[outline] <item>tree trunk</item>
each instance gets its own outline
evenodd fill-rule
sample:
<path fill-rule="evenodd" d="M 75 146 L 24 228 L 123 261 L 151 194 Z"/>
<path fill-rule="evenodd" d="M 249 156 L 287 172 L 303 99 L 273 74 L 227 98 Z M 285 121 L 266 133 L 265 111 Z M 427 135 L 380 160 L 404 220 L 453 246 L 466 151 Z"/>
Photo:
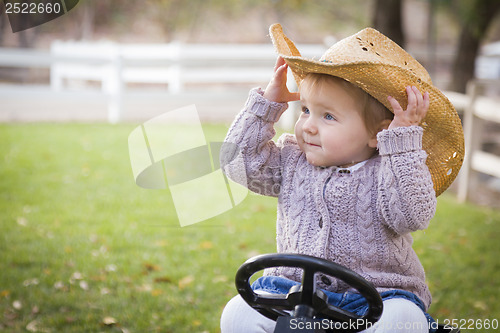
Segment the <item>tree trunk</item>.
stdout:
<path fill-rule="evenodd" d="M 94 29 L 95 8 L 95 2 L 88 2 L 81 4 L 85 6 L 83 6 L 83 12 L 81 22 L 80 40 L 91 40 L 93 35 Z"/>
<path fill-rule="evenodd" d="M 404 48 L 405 43 L 405 39 L 402 27 L 402 0 L 375 0 L 374 14 L 372 19 L 373 27 L 390 38 L 399 45 Z"/>
<path fill-rule="evenodd" d="M 476 0 L 474 6 L 470 9 L 474 11 L 469 14 L 467 19 L 462 26 L 462 30 L 460 34 L 458 48 L 453 65 L 452 72 L 453 77 L 449 89 L 458 92 L 465 93 L 467 82 L 474 78 L 475 60 L 478 54 L 480 44 L 487 32 L 488 27 L 497 13 L 500 11 L 500 1 L 496 0 Z"/>
<path fill-rule="evenodd" d="M 7 18 L 7 14 L 4 14 L 3 11 L 1 3 L 0 6 L 0 47 L 3 43 L 4 35 L 4 31 L 6 30 L 7 24 L 6 25 Z"/>

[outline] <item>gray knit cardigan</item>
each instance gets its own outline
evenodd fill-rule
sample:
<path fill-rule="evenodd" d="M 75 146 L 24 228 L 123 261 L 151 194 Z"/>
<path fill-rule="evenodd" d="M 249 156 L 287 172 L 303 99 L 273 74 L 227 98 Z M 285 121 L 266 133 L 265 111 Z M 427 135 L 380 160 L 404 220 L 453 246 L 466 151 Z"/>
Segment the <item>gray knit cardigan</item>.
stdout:
<path fill-rule="evenodd" d="M 223 171 L 233 180 L 244 185 L 254 192 L 264 195 L 278 197 L 277 224 L 277 252 L 282 253 L 299 253 L 327 259 L 352 269 L 374 284 L 379 292 L 394 289 L 399 289 L 413 292 L 422 300 L 427 309 L 431 302 L 431 295 L 425 281 L 424 270 L 412 246 L 411 232 L 425 229 L 434 215 L 436 207 L 436 198 L 430 174 L 425 162 L 427 155 L 422 148 L 422 128 L 417 126 L 395 128 L 378 133 L 378 154 L 354 168 L 316 167 L 308 163 L 292 134 L 283 134 L 276 143 L 272 139 L 275 134 L 273 125 L 288 106 L 286 103 L 274 103 L 263 98 L 261 89 L 254 89 L 250 93 L 244 109 L 239 113 L 228 132 L 225 142 L 234 144 L 238 147 L 243 163 L 228 163 L 236 160 L 232 154 L 222 152 Z M 343 281 L 317 274 L 318 287 L 335 292 L 353 291 Z M 286 267 L 266 269 L 265 275 L 282 276 L 295 281 L 301 281 L 302 270 Z"/>

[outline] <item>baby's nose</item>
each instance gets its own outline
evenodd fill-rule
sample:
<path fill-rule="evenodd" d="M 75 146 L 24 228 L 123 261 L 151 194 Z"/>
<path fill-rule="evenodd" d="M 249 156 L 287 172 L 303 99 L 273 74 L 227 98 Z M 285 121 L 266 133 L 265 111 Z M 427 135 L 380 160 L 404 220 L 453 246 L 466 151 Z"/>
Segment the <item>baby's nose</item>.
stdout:
<path fill-rule="evenodd" d="M 311 116 L 310 118 L 306 120 L 303 126 L 303 130 L 309 133 L 316 133 L 317 131 L 317 126 L 314 120 Z"/>

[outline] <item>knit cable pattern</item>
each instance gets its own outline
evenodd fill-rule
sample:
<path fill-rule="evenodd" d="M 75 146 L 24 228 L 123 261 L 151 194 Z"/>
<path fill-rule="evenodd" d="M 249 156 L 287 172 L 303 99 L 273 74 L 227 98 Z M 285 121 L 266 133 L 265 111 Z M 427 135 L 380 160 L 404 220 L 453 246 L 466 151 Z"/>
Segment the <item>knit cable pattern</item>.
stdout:
<path fill-rule="evenodd" d="M 422 129 L 416 126 L 393 129 L 380 132 L 377 137 L 379 154 L 366 161 L 364 165 L 351 172 L 332 167 L 322 168 L 310 165 L 299 148 L 294 136 L 289 134 L 283 135 L 276 143 L 271 140 L 275 134 L 273 126 L 287 105 L 264 100 L 261 90 L 252 90 L 244 109 L 236 118 L 227 135 L 226 141 L 237 145 L 243 157 L 245 168 L 239 171 L 236 164 L 229 163 L 222 168 L 232 180 L 246 178 L 248 188 L 256 193 L 278 197 L 278 210 L 276 223 L 278 252 L 307 254 L 328 259 L 352 269 L 374 284 L 378 291 L 401 289 L 415 293 L 428 308 L 432 298 L 425 282 L 424 270 L 412 246 L 411 232 L 426 228 L 435 213 L 436 199 L 430 174 L 425 163 L 427 154 L 422 149 Z M 332 278 L 317 275 L 318 287 L 335 292 L 344 292 L 350 290 L 346 284 Z M 285 267 L 267 269 L 264 274 L 284 277 L 297 281 L 301 280 L 301 270 Z"/>

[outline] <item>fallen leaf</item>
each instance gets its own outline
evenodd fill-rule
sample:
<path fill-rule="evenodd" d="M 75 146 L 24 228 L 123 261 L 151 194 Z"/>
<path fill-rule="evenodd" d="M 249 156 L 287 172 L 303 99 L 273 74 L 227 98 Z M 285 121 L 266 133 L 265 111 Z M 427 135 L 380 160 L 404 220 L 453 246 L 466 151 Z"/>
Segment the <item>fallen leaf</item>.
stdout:
<path fill-rule="evenodd" d="M 205 241 L 201 243 L 200 244 L 200 248 L 205 250 L 212 249 L 213 247 L 213 243 L 209 241 Z"/>
<path fill-rule="evenodd" d="M 113 264 L 110 264 L 106 266 L 105 269 L 108 272 L 113 272 L 117 271 L 117 266 Z"/>
<path fill-rule="evenodd" d="M 164 292 L 160 289 L 155 289 L 151 291 L 151 295 L 155 297 L 160 295 Z"/>
<path fill-rule="evenodd" d="M 23 306 L 21 302 L 22 301 L 16 300 L 12 303 L 13 308 L 17 310 L 21 310 Z"/>
<path fill-rule="evenodd" d="M 218 275 L 220 276 L 215 276 L 212 281 L 213 283 L 217 283 L 221 282 L 224 283 L 228 281 L 228 277 L 223 275 Z"/>
<path fill-rule="evenodd" d="M 77 271 L 73 273 L 69 280 L 70 285 L 71 284 L 74 284 L 76 281 L 84 279 L 83 278 L 83 274 Z"/>
<path fill-rule="evenodd" d="M 474 308 L 475 308 L 482 311 L 482 312 L 486 312 L 488 309 L 488 307 L 485 302 L 481 301 L 475 301 L 473 304 Z"/>
<path fill-rule="evenodd" d="M 111 291 L 107 288 L 104 287 L 100 289 L 100 294 L 103 295 L 107 295 L 111 293 Z"/>
<path fill-rule="evenodd" d="M 65 286 L 63 282 L 62 281 L 58 281 L 54 283 L 54 288 L 57 290 L 61 290 L 65 289 Z"/>
<path fill-rule="evenodd" d="M 107 279 L 106 275 L 101 275 L 103 274 L 99 275 L 90 276 L 89 279 L 93 281 L 106 281 Z"/>
<path fill-rule="evenodd" d="M 5 311 L 3 315 L 6 320 L 11 321 L 12 321 L 18 318 L 18 313 L 10 309 L 9 309 Z"/>
<path fill-rule="evenodd" d="M 98 235 L 94 234 L 91 234 L 89 237 L 90 242 L 95 243 L 99 240 L 99 239 Z"/>
<path fill-rule="evenodd" d="M 247 257 L 253 257 L 261 254 L 261 253 L 255 250 L 252 250 L 248 252 L 246 256 Z"/>
<path fill-rule="evenodd" d="M 144 284 L 138 287 L 137 288 L 138 291 L 145 292 L 151 292 L 153 289 L 151 285 L 147 284 Z"/>
<path fill-rule="evenodd" d="M 39 284 L 39 280 L 36 278 L 31 278 L 33 279 L 28 279 L 23 282 L 23 284 L 26 288 L 27 287 L 31 285 L 37 285 Z"/>
<path fill-rule="evenodd" d="M 154 282 L 157 283 L 171 283 L 172 281 L 172 279 L 170 277 L 166 276 L 162 277 L 158 277 L 154 279 Z"/>
<path fill-rule="evenodd" d="M 87 282 L 83 280 L 79 282 L 79 284 L 80 288 L 86 291 L 90 290 L 89 289 L 89 286 Z"/>
<path fill-rule="evenodd" d="M 26 326 L 26 330 L 30 332 L 40 332 L 49 333 L 50 331 L 48 328 L 42 327 L 41 328 L 40 324 L 38 320 L 33 320 Z"/>
<path fill-rule="evenodd" d="M 104 245 L 103 245 L 99 248 L 99 252 L 102 254 L 106 254 L 108 251 L 107 247 Z"/>
<path fill-rule="evenodd" d="M 36 320 L 31 321 L 26 327 L 26 330 L 30 332 L 37 332 L 39 331 L 37 325 L 38 325 L 38 321 Z"/>
<path fill-rule="evenodd" d="M 157 265 L 156 265 L 149 263 L 144 263 L 143 266 L 145 270 L 144 274 L 149 274 L 151 272 L 155 271 L 159 271 L 160 269 L 161 268 Z"/>
<path fill-rule="evenodd" d="M 194 277 L 190 275 L 187 276 L 181 279 L 178 283 L 178 285 L 179 289 L 183 290 L 184 289 L 195 281 Z"/>
<path fill-rule="evenodd" d="M 24 217 L 18 217 L 16 221 L 17 221 L 18 225 L 23 226 L 27 226 L 28 224 L 28 220 Z"/>
<path fill-rule="evenodd" d="M 103 324 L 107 326 L 111 326 L 116 324 L 118 323 L 116 319 L 110 316 L 107 316 L 103 318 L 102 323 Z"/>
<path fill-rule="evenodd" d="M 168 241 L 164 240 L 159 240 L 155 241 L 154 245 L 158 247 L 166 247 L 168 245 Z"/>

